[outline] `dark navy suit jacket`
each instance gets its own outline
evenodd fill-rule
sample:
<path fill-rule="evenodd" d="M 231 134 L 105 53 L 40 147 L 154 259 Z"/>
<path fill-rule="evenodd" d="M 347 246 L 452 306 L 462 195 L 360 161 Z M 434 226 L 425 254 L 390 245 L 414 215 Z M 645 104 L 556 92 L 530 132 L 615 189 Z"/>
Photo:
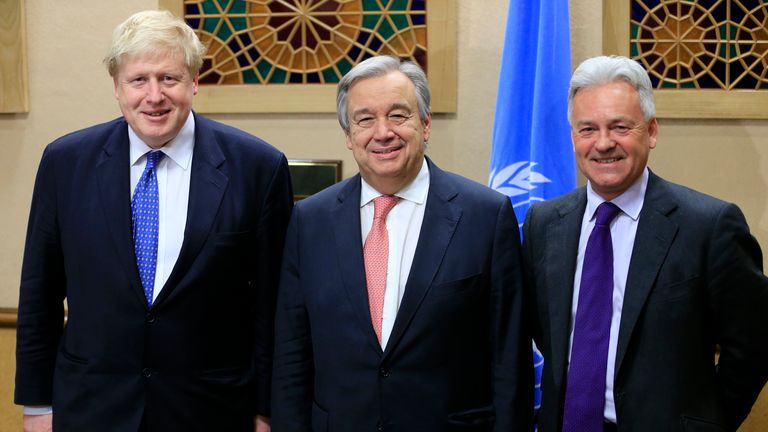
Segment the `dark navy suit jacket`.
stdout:
<path fill-rule="evenodd" d="M 626 284 L 617 347 L 614 382 L 614 397 L 619 432 L 734 431 L 747 415 L 768 377 L 768 281 L 762 272 L 762 253 L 738 207 L 664 180 L 651 172 L 638 224 Z M 573 284 L 582 219 L 586 204 L 586 188 L 581 188 L 564 196 L 535 205 L 529 209 L 524 226 L 524 259 L 526 263 L 529 309 L 535 314 L 534 336 L 545 358 L 542 380 L 542 405 L 539 417 L 539 431 L 552 432 L 561 430 L 567 370 Z M 715 366 L 715 350 L 720 347 L 719 363 Z"/>
<path fill-rule="evenodd" d="M 532 358 L 530 334 L 523 320 L 520 253 L 518 225 L 508 198 L 481 185 L 443 171 L 429 161 L 430 184 L 420 236 L 404 294 L 386 350 L 382 351 L 371 324 L 366 289 L 360 222 L 360 179 L 358 175 L 298 203 L 288 229 L 277 311 L 272 427 L 275 432 L 298 431 L 505 431 L 530 430 L 532 411 Z"/>
<path fill-rule="evenodd" d="M 286 159 L 279 151 L 255 137 L 197 115 L 187 221 L 180 257 L 151 310 L 144 299 L 133 250 L 129 176 L 129 148 L 127 124 L 122 118 L 64 136 L 45 148 L 34 190 L 22 274 L 18 322 L 16 403 L 27 405 L 54 405 L 54 431 L 137 431 L 143 416 L 149 430 L 218 431 L 252 430 L 255 413 L 268 414 L 275 300 L 284 235 L 293 201 Z M 63 329 L 63 299 L 67 298 L 68 322 Z"/>

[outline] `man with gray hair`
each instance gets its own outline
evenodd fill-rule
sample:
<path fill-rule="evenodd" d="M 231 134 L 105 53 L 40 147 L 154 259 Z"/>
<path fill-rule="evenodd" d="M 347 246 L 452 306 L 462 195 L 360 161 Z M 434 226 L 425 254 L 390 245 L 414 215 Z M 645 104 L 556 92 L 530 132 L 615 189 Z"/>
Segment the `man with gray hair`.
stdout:
<path fill-rule="evenodd" d="M 365 431 L 524 431 L 532 429 L 532 363 L 530 334 L 523 318 L 522 277 L 517 223 L 508 198 L 484 186 L 442 170 L 424 154 L 431 127 L 430 96 L 425 74 L 417 65 L 388 56 L 376 56 L 359 63 L 339 82 L 337 96 L 338 118 L 361 173 L 298 203 L 289 226 L 278 300 L 273 384 L 272 425 L 275 432 L 314 431 L 354 432 Z"/>
<path fill-rule="evenodd" d="M 25 405 L 24 431 L 137 431 L 268 431 L 275 302 L 282 246 L 292 204 L 291 184 L 284 154 L 257 138 L 190 112 L 205 49 L 189 26 L 168 12 L 150 11 L 135 13 L 116 28 L 106 63 L 114 82 L 114 92 L 123 117 L 64 136 L 45 148 L 34 189 L 21 280 L 17 341 L 16 403 Z M 63 329 L 65 298 L 69 312 Z"/>
<path fill-rule="evenodd" d="M 586 432 L 619 431 L 624 432 L 735 431 L 747 415 L 768 377 L 768 281 L 762 271 L 762 252 L 737 206 L 661 179 L 647 168 L 649 152 L 656 147 L 659 127 L 655 114 L 651 80 L 639 63 L 624 57 L 598 57 L 585 60 L 573 74 L 569 94 L 569 117 L 577 165 L 588 181 L 586 186 L 563 196 L 530 207 L 523 229 L 527 300 L 534 319 L 534 338 L 546 361 L 541 382 L 543 398 L 538 420 L 540 432 Z"/>

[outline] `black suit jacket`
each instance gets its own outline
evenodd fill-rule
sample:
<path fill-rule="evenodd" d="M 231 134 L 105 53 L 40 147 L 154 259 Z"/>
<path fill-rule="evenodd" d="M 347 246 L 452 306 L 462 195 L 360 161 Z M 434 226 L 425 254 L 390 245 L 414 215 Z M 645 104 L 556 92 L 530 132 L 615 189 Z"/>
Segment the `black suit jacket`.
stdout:
<path fill-rule="evenodd" d="M 614 381 L 614 393 L 619 431 L 733 431 L 744 420 L 768 377 L 768 282 L 762 272 L 762 254 L 738 207 L 664 180 L 651 173 L 639 221 L 628 274 L 619 332 Z M 530 207 L 524 226 L 524 258 L 526 265 L 526 283 L 534 317 L 534 336 L 545 358 L 542 382 L 543 400 L 539 416 L 540 432 L 561 431 L 567 369 L 573 283 L 581 224 L 586 204 L 586 189 L 581 188 L 570 194 Z M 718 365 L 714 360 L 717 345 L 721 350 Z"/>
<path fill-rule="evenodd" d="M 144 298 L 133 251 L 129 177 L 129 148 L 127 124 L 122 118 L 64 136 L 45 148 L 34 190 L 23 264 L 19 308 L 15 402 L 26 405 L 53 405 L 55 431 L 137 431 L 143 415 L 149 430 L 219 431 L 252 430 L 255 413 L 268 414 L 273 338 L 273 322 L 279 263 L 292 200 L 287 161 L 280 152 L 255 137 L 196 115 L 195 135 L 187 220 L 182 248 L 174 269 L 150 310 Z M 63 299 L 67 298 L 68 322 L 62 330 Z"/>
<path fill-rule="evenodd" d="M 367 298 L 360 223 L 360 179 L 358 175 L 298 203 L 288 230 L 277 312 L 272 428 L 275 432 L 296 431 L 338 431 L 353 432 L 382 430 L 403 431 L 509 431 L 530 429 L 532 413 L 532 361 L 530 335 L 522 319 L 522 293 L 518 227 L 508 198 L 489 189 L 440 169 L 430 162 L 430 186 L 418 243 L 405 291 L 386 351 L 382 351 L 371 324 Z"/>

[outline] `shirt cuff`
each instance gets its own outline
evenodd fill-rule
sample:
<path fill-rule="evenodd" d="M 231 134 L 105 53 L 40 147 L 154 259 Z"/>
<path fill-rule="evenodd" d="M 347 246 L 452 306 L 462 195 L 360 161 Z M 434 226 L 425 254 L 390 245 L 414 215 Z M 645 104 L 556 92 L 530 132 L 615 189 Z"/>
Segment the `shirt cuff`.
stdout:
<path fill-rule="evenodd" d="M 23 406 L 23 415 L 30 415 L 34 416 L 39 415 L 45 415 L 52 414 L 53 410 L 52 411 L 52 406 Z"/>

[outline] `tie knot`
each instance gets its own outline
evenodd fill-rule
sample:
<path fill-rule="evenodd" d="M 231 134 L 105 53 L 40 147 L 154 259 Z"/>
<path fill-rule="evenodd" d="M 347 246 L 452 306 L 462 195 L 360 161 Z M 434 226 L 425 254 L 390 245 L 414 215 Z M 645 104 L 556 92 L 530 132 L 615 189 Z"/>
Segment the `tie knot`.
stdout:
<path fill-rule="evenodd" d="M 620 210 L 615 204 L 606 201 L 599 205 L 596 212 L 596 220 L 595 224 L 602 226 L 608 225 L 616 216 Z"/>
<path fill-rule="evenodd" d="M 162 151 L 152 151 L 147 154 L 147 163 L 146 170 L 150 170 L 155 168 L 155 167 L 165 155 Z"/>
<path fill-rule="evenodd" d="M 400 198 L 396 196 L 388 195 L 383 195 L 374 199 L 374 219 L 381 218 L 385 218 L 391 209 L 396 205 Z"/>

